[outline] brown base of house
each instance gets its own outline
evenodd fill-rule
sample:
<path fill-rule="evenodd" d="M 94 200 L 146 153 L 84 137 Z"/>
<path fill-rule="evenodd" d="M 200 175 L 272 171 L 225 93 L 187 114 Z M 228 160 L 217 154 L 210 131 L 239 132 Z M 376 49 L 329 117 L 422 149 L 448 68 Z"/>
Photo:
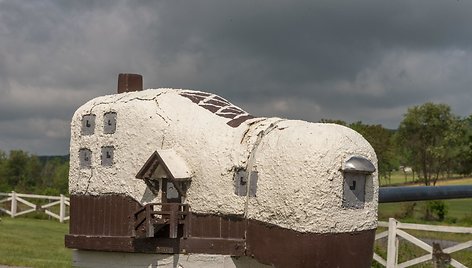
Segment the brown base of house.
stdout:
<path fill-rule="evenodd" d="M 375 236 L 375 229 L 349 233 L 303 233 L 258 221 L 236 216 L 188 214 L 187 226 L 180 226 L 187 231 L 180 230 L 178 238 L 169 238 L 169 231 L 164 228 L 155 233 L 154 237 L 141 237 L 140 230 L 133 229 L 134 223 L 133 212 L 141 208 L 140 204 L 128 197 L 116 196 L 71 196 L 71 234 L 66 236 L 65 241 L 66 247 L 83 250 L 107 251 L 137 253 L 189 254 L 195 253 L 227 255 L 234 256 L 249 256 L 264 264 L 272 265 L 276 267 L 370 267 L 373 255 L 373 247 Z M 116 228 L 115 223 L 120 225 Z"/>
<path fill-rule="evenodd" d="M 347 233 L 335 233 L 325 234 L 301 233 L 291 230 L 269 225 L 260 222 L 248 220 L 247 239 L 199 238 L 178 238 L 174 239 L 164 238 L 145 238 L 67 235 L 65 241 L 66 247 L 85 250 L 148 253 L 186 254 L 197 253 L 213 254 L 237 256 L 250 256 L 262 263 L 279 267 L 370 267 L 373 254 L 373 246 L 375 235 L 375 230 Z"/>

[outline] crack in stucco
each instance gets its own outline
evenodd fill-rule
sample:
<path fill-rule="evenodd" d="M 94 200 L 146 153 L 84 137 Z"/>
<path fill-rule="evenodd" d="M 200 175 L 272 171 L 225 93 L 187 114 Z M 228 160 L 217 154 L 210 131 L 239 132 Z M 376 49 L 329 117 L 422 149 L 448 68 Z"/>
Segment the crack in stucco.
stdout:
<path fill-rule="evenodd" d="M 156 111 L 156 115 L 160 117 L 167 125 L 170 125 L 169 121 L 172 121 L 169 117 L 168 118 L 167 116 L 168 120 L 162 115 Z M 156 106 L 159 110 L 163 111 L 158 102 L 156 99 L 154 99 Z M 157 96 L 156 97 L 157 99 Z"/>
<path fill-rule="evenodd" d="M 156 111 L 156 115 L 162 119 L 167 125 L 170 125 L 170 123 L 160 114 Z"/>
<path fill-rule="evenodd" d="M 247 170 L 253 164 L 251 160 L 255 160 L 255 154 L 257 149 L 261 142 L 263 137 L 264 137 L 268 134 L 275 129 L 278 129 L 278 125 L 277 124 L 283 121 L 285 121 L 284 119 L 280 119 L 270 124 L 266 129 L 262 130 L 257 134 L 257 138 L 253 145 L 253 147 L 249 153 L 247 160 Z"/>
<path fill-rule="evenodd" d="M 357 146 L 359 146 L 357 142 L 356 142 L 347 135 L 344 135 L 345 138 L 349 140 L 349 141 Z"/>
<path fill-rule="evenodd" d="M 167 135 L 162 135 L 161 148 L 162 150 L 164 148 L 165 136 Z"/>
<path fill-rule="evenodd" d="M 248 216 L 249 196 L 249 185 L 251 185 L 251 180 L 252 176 L 251 175 L 254 168 L 254 164 L 256 157 L 256 153 L 259 146 L 263 138 L 273 131 L 273 130 L 278 128 L 277 124 L 283 121 L 285 121 L 285 119 L 280 119 L 270 124 L 266 129 L 262 130 L 257 134 L 257 138 L 253 145 L 253 147 L 249 153 L 247 160 L 247 162 L 246 169 L 248 178 L 247 179 L 247 183 L 246 187 L 248 187 L 245 204 L 244 210 L 244 214 L 246 218 Z"/>
<path fill-rule="evenodd" d="M 137 100 L 146 101 L 152 101 L 156 99 L 156 98 L 162 94 L 162 93 L 159 94 L 151 98 L 147 98 L 137 97 L 132 98 L 128 100 L 125 100 L 124 103 L 126 103 Z M 117 102 L 120 100 L 115 101 Z"/>
<path fill-rule="evenodd" d="M 91 183 L 91 180 L 93 176 L 93 167 L 91 167 L 90 170 L 90 175 L 88 179 L 87 180 L 87 185 L 85 190 L 85 194 L 87 194 Z"/>
<path fill-rule="evenodd" d="M 248 127 L 243 134 L 241 140 L 240 139 L 240 144 L 241 144 L 243 143 L 245 139 L 247 134 L 250 132 L 251 128 L 252 127 Z"/>
<path fill-rule="evenodd" d="M 102 105 L 104 105 L 114 103 L 114 101 L 108 102 L 104 102 L 106 101 L 102 102 L 94 103 L 88 112 L 90 114 L 92 114 L 94 109 L 95 109 L 95 107 Z"/>
<path fill-rule="evenodd" d="M 248 127 L 245 132 L 244 132 L 240 141 L 240 145 L 241 144 L 250 137 L 249 136 L 249 135 L 253 129 L 257 128 L 257 123 L 262 123 L 260 122 L 266 121 L 269 119 L 267 118 L 259 118 L 259 120 L 251 121 L 253 122 L 248 123 Z"/>
<path fill-rule="evenodd" d="M 98 102 L 94 102 L 90 108 L 89 113 L 92 113 L 95 107 L 102 105 L 112 104 L 121 102 L 121 101 L 127 97 L 128 97 L 128 94 L 124 94 L 124 95 L 116 99 L 106 100 L 105 100 Z M 123 101 L 123 103 L 126 103 L 137 100 L 146 101 L 151 101 L 155 100 L 162 95 L 169 93 L 167 92 L 160 92 L 158 93 L 152 97 L 136 97 L 128 99 Z M 113 97 L 115 95 L 110 95 L 110 97 Z"/>
<path fill-rule="evenodd" d="M 127 96 L 125 95 L 124 95 L 119 98 L 115 100 L 106 101 L 106 100 L 98 102 L 94 102 L 90 108 L 91 109 L 87 112 L 91 114 L 93 112 L 94 108 L 101 105 L 112 104 L 118 102 Z"/>

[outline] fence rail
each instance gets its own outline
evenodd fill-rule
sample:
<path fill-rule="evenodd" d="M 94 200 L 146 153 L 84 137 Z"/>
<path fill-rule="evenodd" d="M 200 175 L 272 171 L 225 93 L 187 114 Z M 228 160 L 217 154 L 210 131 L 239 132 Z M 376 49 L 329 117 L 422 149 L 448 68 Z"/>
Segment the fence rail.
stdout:
<path fill-rule="evenodd" d="M 392 218 L 390 218 L 388 222 L 379 222 L 377 226 L 389 228 L 388 230 L 377 234 L 374 240 L 378 240 L 387 237 L 387 260 L 384 259 L 374 252 L 373 260 L 388 268 L 402 268 L 433 260 L 434 267 L 447 267 L 446 264 L 459 268 L 467 267 L 453 258 L 450 258 L 449 254 L 472 247 L 472 240 L 467 241 L 441 250 L 438 255 L 443 254 L 448 255 L 447 263 L 442 263 L 436 259 L 436 254 L 431 246 L 401 229 L 420 230 L 425 231 L 444 232 L 468 234 L 472 234 L 472 228 L 464 227 L 442 226 L 418 224 L 402 223 Z M 399 238 L 402 238 L 425 250 L 428 254 L 398 264 L 398 260 Z"/>
<path fill-rule="evenodd" d="M 0 207 L 0 211 L 5 213 L 11 216 L 12 218 L 29 213 L 37 211 L 42 212 L 52 217 L 57 219 L 62 222 L 69 220 L 69 216 L 65 214 L 67 214 L 67 207 L 70 206 L 70 199 L 62 194 L 59 196 L 33 195 L 35 194 L 22 194 L 14 192 L 9 193 L 0 193 L 0 197 L 7 197 L 0 200 L 0 204 L 5 203 L 10 203 L 10 209 Z M 37 205 L 25 199 L 41 199 L 49 201 L 47 204 Z M 51 208 L 58 205 L 59 207 L 59 214 L 52 211 Z M 18 202 L 24 205 L 28 208 L 24 210 L 19 209 Z"/>

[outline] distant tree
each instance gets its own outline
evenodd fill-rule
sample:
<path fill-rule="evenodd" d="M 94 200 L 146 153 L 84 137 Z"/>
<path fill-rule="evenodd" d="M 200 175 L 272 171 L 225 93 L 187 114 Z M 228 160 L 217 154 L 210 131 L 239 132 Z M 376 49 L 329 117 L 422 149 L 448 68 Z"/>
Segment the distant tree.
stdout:
<path fill-rule="evenodd" d="M 43 167 L 41 173 L 41 189 L 46 191 L 51 194 L 68 193 L 68 180 L 69 162 L 61 157 L 48 157 L 44 162 Z"/>
<path fill-rule="evenodd" d="M 468 116 L 470 117 L 464 118 L 461 122 L 463 130 L 461 132 L 462 138 L 461 138 L 456 161 L 454 161 L 455 165 L 455 170 L 453 170 L 459 174 L 468 175 L 472 173 L 472 115 Z"/>
<path fill-rule="evenodd" d="M 393 138 L 393 142 L 398 162 L 398 166 L 403 168 L 403 172 L 405 177 L 405 184 L 407 181 L 408 176 L 407 172 L 407 168 L 411 168 L 412 175 L 412 179 L 415 179 L 415 172 L 420 169 L 418 167 L 414 165 L 413 156 L 411 151 L 404 148 L 398 145 L 398 140 L 394 134 Z"/>
<path fill-rule="evenodd" d="M 54 183 L 53 178 L 56 172 L 57 167 L 61 165 L 61 163 L 60 159 L 56 158 L 50 158 L 52 159 L 47 159 L 43 164 L 43 166 L 40 177 L 41 177 L 41 188 L 52 188 Z"/>
<path fill-rule="evenodd" d="M 64 194 L 68 193 L 68 186 L 69 166 L 69 162 L 63 162 L 58 166 L 56 167 L 55 172 L 52 178 L 53 183 L 53 187 L 59 191 L 59 193 Z"/>
<path fill-rule="evenodd" d="M 0 150 L 0 192 L 7 192 L 11 190 L 11 188 L 8 183 L 6 173 L 7 156 L 6 153 Z"/>
<path fill-rule="evenodd" d="M 12 150 L 9 154 L 8 160 L 6 164 L 6 168 L 5 173 L 7 182 L 9 186 L 17 190 L 22 189 L 27 187 L 28 181 L 28 173 L 26 167 L 29 161 L 29 154 L 21 150 Z"/>
<path fill-rule="evenodd" d="M 460 129 L 459 118 L 451 113 L 450 107 L 443 104 L 426 103 L 409 109 L 399 127 L 396 138 L 399 145 L 405 155 L 408 155 L 412 164 L 420 173 L 425 185 L 435 184 L 441 172 L 448 171 L 447 163 L 449 159 L 452 159 L 457 152 L 457 146 L 460 135 L 457 131 Z"/>
<path fill-rule="evenodd" d="M 466 157 L 468 152 L 467 148 L 469 145 L 468 139 L 470 138 L 470 132 L 468 129 L 466 121 L 463 119 L 456 118 L 452 123 L 449 130 L 446 134 L 445 140 L 443 145 L 440 149 L 438 155 L 442 157 L 442 163 L 444 163 L 443 169 L 441 171 L 449 177 L 454 173 L 460 173 L 462 157 Z M 471 160 L 470 153 L 468 159 Z"/>
<path fill-rule="evenodd" d="M 341 120 L 326 119 L 322 119 L 318 122 L 321 123 L 331 123 L 340 125 L 347 126 L 347 123 L 346 122 Z"/>
<path fill-rule="evenodd" d="M 11 150 L 8 157 L 3 160 L 3 165 L 0 169 L 1 170 L 0 175 L 5 180 L 8 187 L 3 187 L 9 190 L 13 190 L 21 192 L 33 192 L 36 187 L 40 181 L 40 175 L 42 167 L 40 162 L 36 156 L 30 155 L 26 152 L 21 150 Z"/>
<path fill-rule="evenodd" d="M 398 161 L 395 152 L 395 148 L 392 142 L 393 132 L 387 129 L 380 125 L 372 125 L 364 124 L 359 121 L 348 125 L 349 127 L 358 132 L 370 143 L 376 153 L 378 161 L 378 169 L 380 178 L 389 179 L 391 174 L 391 172 L 394 168 L 398 167 Z"/>
<path fill-rule="evenodd" d="M 37 156 L 33 155 L 30 155 L 27 165 L 25 167 L 26 174 L 25 181 L 23 182 L 26 187 L 24 189 L 30 192 L 35 190 L 34 189 L 40 184 L 40 176 L 42 168 L 41 164 Z"/>

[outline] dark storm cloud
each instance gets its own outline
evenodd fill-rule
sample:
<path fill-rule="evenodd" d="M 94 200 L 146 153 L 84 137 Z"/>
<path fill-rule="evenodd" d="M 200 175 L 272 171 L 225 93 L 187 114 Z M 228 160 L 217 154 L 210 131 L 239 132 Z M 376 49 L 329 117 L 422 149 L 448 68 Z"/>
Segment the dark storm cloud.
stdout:
<path fill-rule="evenodd" d="M 20 148 L 39 153 L 67 153 L 69 120 L 76 108 L 95 96 L 114 93 L 117 73 L 134 72 L 143 74 L 145 87 L 193 88 L 217 93 L 256 115 L 289 117 L 316 121 L 322 118 L 329 118 L 382 124 L 395 129 L 408 107 L 430 101 L 447 103 L 460 115 L 471 114 L 471 95 L 468 88 L 471 83 L 472 3 L 468 1 L 390 1 L 366 0 L 362 1 L 130 1 L 0 1 L 0 149 Z"/>
<path fill-rule="evenodd" d="M 465 22 L 469 18 L 468 7 L 451 1 L 450 3 L 440 2 L 434 3 L 423 1 L 413 5 L 406 2 L 392 3 L 385 1 L 327 2 L 285 2 L 279 3 L 272 1 L 262 4 L 253 4 L 245 2 L 230 4 L 218 2 L 206 5 L 202 8 L 200 3 L 185 3 L 160 6 L 158 31 L 160 44 L 167 53 L 174 55 L 178 52 L 201 53 L 210 67 L 217 65 L 230 66 L 239 59 L 259 67 L 266 67 L 258 71 L 265 78 L 275 78 L 286 83 L 320 82 L 340 78 L 354 78 L 358 72 L 365 67 L 378 61 L 386 51 L 393 49 L 442 49 L 446 47 L 454 47 L 468 40 L 455 40 L 470 38 L 472 32 Z M 456 9 L 453 18 L 446 12 L 452 4 Z M 422 14 L 428 10 L 431 14 Z"/>

